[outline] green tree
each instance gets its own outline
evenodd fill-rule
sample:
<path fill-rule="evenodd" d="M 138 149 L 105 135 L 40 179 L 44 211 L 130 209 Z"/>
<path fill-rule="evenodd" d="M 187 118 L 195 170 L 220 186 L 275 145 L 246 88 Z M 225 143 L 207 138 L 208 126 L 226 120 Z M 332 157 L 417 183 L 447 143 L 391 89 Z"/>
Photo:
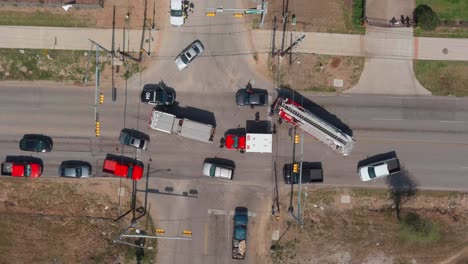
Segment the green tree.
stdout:
<path fill-rule="evenodd" d="M 427 5 L 422 4 L 416 7 L 413 13 L 414 20 L 417 26 L 421 27 L 423 30 L 430 31 L 436 29 L 439 24 L 440 21 L 438 16 L 432 9 L 432 8 Z"/>

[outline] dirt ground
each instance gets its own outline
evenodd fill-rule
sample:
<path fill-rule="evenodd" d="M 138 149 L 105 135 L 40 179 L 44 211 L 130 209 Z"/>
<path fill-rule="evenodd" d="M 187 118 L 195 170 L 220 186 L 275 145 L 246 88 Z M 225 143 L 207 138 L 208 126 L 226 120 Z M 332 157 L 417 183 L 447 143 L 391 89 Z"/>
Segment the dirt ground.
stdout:
<path fill-rule="evenodd" d="M 134 249 L 120 244 L 112 243 L 129 223 L 130 219 L 125 218 L 118 222 L 114 221 L 118 214 L 118 197 L 117 192 L 120 182 L 115 180 L 95 179 L 82 180 L 68 179 L 55 180 L 49 179 L 38 181 L 26 179 L 1 179 L 0 186 L 2 190 L 0 197 L 0 228 L 2 235 L 0 239 L 0 250 L 1 256 L 0 263 L 135 263 Z M 130 200 L 128 189 L 121 200 L 121 212 L 126 211 Z M 147 253 L 147 258 L 153 258 L 155 253 Z"/>
<path fill-rule="evenodd" d="M 307 191 L 307 200 L 303 203 L 305 207 L 303 230 L 300 228 L 287 212 L 289 201 L 289 194 L 285 189 L 282 195 L 281 214 L 278 221 L 273 221 L 272 230 L 279 229 L 284 235 L 278 244 L 277 250 L 270 255 L 272 263 L 307 263 L 390 264 L 404 263 L 421 264 L 441 263 L 450 264 L 463 264 L 468 262 L 468 193 L 420 192 L 412 199 L 402 204 L 402 216 L 411 212 L 416 213 L 424 219 L 428 219 L 437 226 L 440 237 L 434 242 L 411 242 L 403 239 L 402 231 L 396 216 L 392 201 L 386 191 L 362 189 L 334 188 L 333 189 L 312 189 Z M 342 195 L 349 195 L 350 203 L 342 203 Z M 297 213 L 297 200 L 293 204 Z M 292 225 L 287 231 L 289 221 Z"/>
<path fill-rule="evenodd" d="M 72 7 L 66 12 L 60 7 L 26 7 L 10 5 L 0 6 L 0 11 L 8 11 L 25 13 L 46 12 L 57 15 L 66 15 L 71 18 L 90 19 L 93 23 L 93 27 L 102 28 L 112 28 L 113 9 L 115 5 L 116 13 L 116 21 L 115 28 L 122 28 L 124 27 L 132 29 L 141 29 L 143 24 L 145 0 L 105 0 L 103 8 L 91 8 L 93 9 Z M 160 8 L 161 1 L 155 5 L 155 0 L 147 0 L 147 15 L 151 20 L 153 17 L 153 7 L 158 8 Z M 127 22 L 125 18 L 127 14 L 129 14 L 129 18 Z"/>
<path fill-rule="evenodd" d="M 352 0 L 330 0 L 326 1 L 320 0 L 291 0 L 289 2 L 288 13 L 290 14 L 289 21 L 294 13 L 297 21 L 296 26 L 289 25 L 289 30 L 292 30 L 302 32 L 338 32 L 345 33 L 351 30 L 349 25 L 350 21 L 350 12 L 352 4 Z M 268 3 L 268 11 L 266 19 L 265 29 L 271 29 L 274 17 L 276 16 L 278 25 L 281 25 L 283 10 L 283 2 L 285 3 L 288 1 L 278 0 L 270 0 Z"/>

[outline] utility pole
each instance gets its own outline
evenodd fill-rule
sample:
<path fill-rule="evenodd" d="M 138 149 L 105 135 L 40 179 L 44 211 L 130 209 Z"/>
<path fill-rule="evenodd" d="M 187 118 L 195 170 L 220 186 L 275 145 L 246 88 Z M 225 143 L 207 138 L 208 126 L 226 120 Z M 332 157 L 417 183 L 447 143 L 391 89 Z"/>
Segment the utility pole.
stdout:
<path fill-rule="evenodd" d="M 111 52 L 112 56 L 111 61 L 112 73 L 111 77 L 112 81 L 112 101 L 114 101 L 115 103 L 116 99 L 117 93 L 115 85 L 115 78 L 114 74 L 115 68 L 114 60 L 115 54 L 115 10 L 116 12 L 115 5 L 114 5 L 113 9 L 113 13 L 112 32 L 112 45 Z"/>

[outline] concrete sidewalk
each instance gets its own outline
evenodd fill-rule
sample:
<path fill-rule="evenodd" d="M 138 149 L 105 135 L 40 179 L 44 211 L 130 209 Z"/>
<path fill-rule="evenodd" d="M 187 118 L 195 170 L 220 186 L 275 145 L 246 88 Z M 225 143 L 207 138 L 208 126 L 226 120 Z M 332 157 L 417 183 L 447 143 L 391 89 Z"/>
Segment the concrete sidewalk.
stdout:
<path fill-rule="evenodd" d="M 412 33 L 406 28 L 399 28 L 391 31 L 374 28 L 368 28 L 368 35 L 357 35 L 322 33 L 307 32 L 305 38 L 302 43 L 298 44 L 294 50 L 295 52 L 350 56 L 361 56 L 369 58 L 410 59 L 441 60 L 453 60 L 468 61 L 468 39 L 432 38 L 412 38 Z M 91 46 L 89 38 L 111 50 L 112 30 L 108 29 L 77 28 L 35 27 L 3 26 L 0 29 L 0 48 L 50 49 L 88 50 Z M 272 30 L 252 30 L 253 49 L 245 52 L 271 52 Z M 139 51 L 142 31 L 138 30 L 127 30 L 125 34 L 125 48 L 134 51 Z M 123 49 L 124 33 L 120 30 L 115 30 L 115 48 Z M 281 48 L 282 31 L 276 31 L 276 49 Z M 285 48 L 289 46 L 290 33 L 286 34 Z M 157 39 L 158 31 L 151 31 L 152 38 Z M 293 39 L 299 37 L 302 33 L 294 32 Z"/>
<path fill-rule="evenodd" d="M 112 29 L 78 28 L 37 27 L 5 26 L 0 26 L 0 48 L 38 49 L 51 49 L 74 50 L 90 50 L 91 44 L 90 39 L 98 43 L 102 46 L 110 50 L 112 41 Z M 125 50 L 136 51 L 140 51 L 140 46 L 142 30 L 125 30 Z M 123 30 L 115 30 L 115 49 L 123 50 L 124 35 Z M 156 33 L 152 32 L 153 36 Z"/>
<path fill-rule="evenodd" d="M 312 53 L 332 55 L 359 56 L 370 58 L 409 59 L 442 60 L 468 61 L 468 39 L 438 38 L 413 38 L 411 30 L 407 28 L 395 28 L 390 31 L 379 28 L 367 28 L 368 35 L 357 35 L 339 34 L 307 32 L 305 38 L 302 43 L 298 44 L 294 51 L 302 53 Z M 272 40 L 272 30 L 252 30 L 254 51 L 261 52 L 271 52 Z M 281 47 L 282 31 L 276 31 L 276 49 Z M 289 33 L 286 34 L 285 48 L 289 46 L 290 40 Z M 303 33 L 295 32 L 293 38 L 297 38 Z M 445 47 L 448 51 L 447 54 L 442 53 Z"/>

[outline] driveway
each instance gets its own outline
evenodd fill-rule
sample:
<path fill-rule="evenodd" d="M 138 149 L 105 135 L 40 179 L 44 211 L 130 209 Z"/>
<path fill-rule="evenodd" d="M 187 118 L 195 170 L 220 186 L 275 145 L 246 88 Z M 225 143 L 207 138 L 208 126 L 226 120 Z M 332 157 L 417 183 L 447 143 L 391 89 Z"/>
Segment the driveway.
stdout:
<path fill-rule="evenodd" d="M 393 17 L 399 19 L 401 15 L 412 17 L 412 13 L 415 7 L 415 1 L 401 0 L 394 0 L 390 1 L 386 0 L 366 0 L 366 16 L 372 18 L 389 20 Z"/>

